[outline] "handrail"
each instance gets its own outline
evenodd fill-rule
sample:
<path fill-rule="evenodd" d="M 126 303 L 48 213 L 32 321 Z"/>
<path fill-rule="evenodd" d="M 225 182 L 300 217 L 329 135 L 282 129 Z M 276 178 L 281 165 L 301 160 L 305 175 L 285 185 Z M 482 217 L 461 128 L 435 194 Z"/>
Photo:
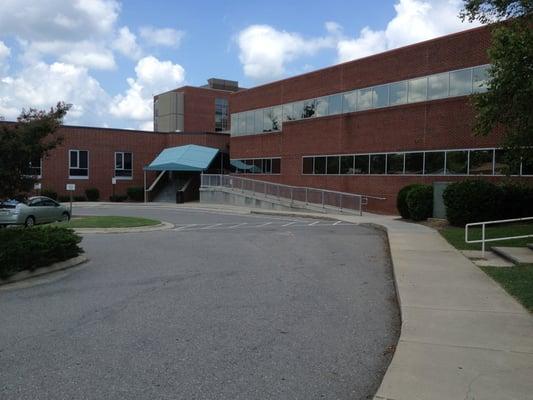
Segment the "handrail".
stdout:
<path fill-rule="evenodd" d="M 207 174 L 202 174 L 201 179 L 201 187 L 227 187 L 233 190 L 248 191 L 267 197 L 272 196 L 281 201 L 282 198 L 290 201 L 291 207 L 296 202 L 319 205 L 323 208 L 330 207 L 337 208 L 342 212 L 343 209 L 352 209 L 362 215 L 362 206 L 367 204 L 369 199 L 385 200 L 385 198 L 351 193 L 299 186 L 294 186 L 272 182 L 241 177 L 233 175 Z"/>
<path fill-rule="evenodd" d="M 470 223 L 465 225 L 465 243 L 482 243 L 482 258 L 486 257 L 485 256 L 485 243 L 504 240 L 525 238 L 529 237 L 533 237 L 533 234 L 494 238 L 487 239 L 485 236 L 485 227 L 486 225 L 506 223 L 514 222 L 527 221 L 533 220 L 533 217 L 525 217 L 521 218 L 509 219 L 501 220 L 497 220 L 480 222 Z M 475 240 L 468 240 L 468 229 L 474 226 L 482 226 L 482 238 Z"/>
<path fill-rule="evenodd" d="M 167 171 L 161 171 L 161 172 L 154 181 L 151 185 L 146 191 L 148 192 L 152 191 L 162 177 Z"/>

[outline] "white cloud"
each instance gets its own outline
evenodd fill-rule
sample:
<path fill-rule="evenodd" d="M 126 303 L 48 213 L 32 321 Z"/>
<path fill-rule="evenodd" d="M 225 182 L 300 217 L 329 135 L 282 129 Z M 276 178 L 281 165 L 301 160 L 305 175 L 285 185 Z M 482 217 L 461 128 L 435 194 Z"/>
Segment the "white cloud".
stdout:
<path fill-rule="evenodd" d="M 464 23 L 457 17 L 463 3 L 459 0 L 399 0 L 395 5 L 396 14 L 384 30 L 373 30 L 369 27 L 363 28 L 358 37 L 341 39 L 337 44 L 338 62 L 347 61 L 363 57 L 387 50 L 430 39 L 476 26 L 477 24 Z"/>
<path fill-rule="evenodd" d="M 0 40 L 0 75 L 3 71 L 7 70 L 7 65 L 4 61 L 9 58 L 11 54 L 11 50 L 10 48 L 6 46 L 4 42 Z"/>
<path fill-rule="evenodd" d="M 139 124 L 139 129 L 145 131 L 154 131 L 153 120 L 148 120 L 150 121 L 146 121 Z"/>
<path fill-rule="evenodd" d="M 149 26 L 140 28 L 140 36 L 148 43 L 152 45 L 159 46 L 177 47 L 179 46 L 184 35 L 184 31 L 177 30 L 170 28 L 163 28 L 159 29 L 152 27 Z"/>
<path fill-rule="evenodd" d="M 141 58 L 135 68 L 136 78 L 128 78 L 127 80 L 129 87 L 125 94 L 120 94 L 114 97 L 110 106 L 110 112 L 114 117 L 134 119 L 141 121 L 145 121 L 152 117 L 152 107 L 153 95 L 168 90 L 178 87 L 184 82 L 185 70 L 178 64 L 174 64 L 170 61 L 161 61 L 152 56 Z"/>
<path fill-rule="evenodd" d="M 112 45 L 115 50 L 126 56 L 135 60 L 140 58 L 142 55 L 142 51 L 137 43 L 137 39 L 135 34 L 130 31 L 128 27 L 123 27 L 119 29 L 118 34 Z"/>
<path fill-rule="evenodd" d="M 331 37 L 307 39 L 298 34 L 284 31 L 280 31 L 268 25 L 251 25 L 237 34 L 237 42 L 240 50 L 239 58 L 244 68 L 245 75 L 258 81 L 264 81 L 284 76 L 287 63 L 303 55 L 310 55 L 314 54 L 321 49 L 334 46 L 334 42 Z M 329 30 L 338 29 L 338 25 L 333 25 L 333 23 L 329 23 Z"/>

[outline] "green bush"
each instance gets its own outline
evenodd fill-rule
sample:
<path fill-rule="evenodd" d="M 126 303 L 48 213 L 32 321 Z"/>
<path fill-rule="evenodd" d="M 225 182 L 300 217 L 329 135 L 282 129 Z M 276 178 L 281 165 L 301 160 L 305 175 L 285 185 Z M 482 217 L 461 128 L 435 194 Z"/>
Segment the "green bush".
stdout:
<path fill-rule="evenodd" d="M 504 219 L 520 218 L 533 216 L 533 187 L 518 183 L 510 182 L 501 185 L 502 193 L 502 200 L 500 209 L 499 218 Z"/>
<path fill-rule="evenodd" d="M 126 200 L 127 198 L 127 196 L 125 195 L 113 195 L 109 198 L 111 202 L 122 202 Z"/>
<path fill-rule="evenodd" d="M 420 221 L 425 220 L 432 216 L 433 212 L 433 190 L 432 186 L 428 185 L 419 185 L 419 186 L 411 188 L 407 195 L 406 201 L 410 218 L 415 221 Z"/>
<path fill-rule="evenodd" d="M 127 195 L 130 200 L 140 202 L 144 201 L 144 188 L 142 187 L 129 187 L 127 190 Z"/>
<path fill-rule="evenodd" d="M 425 186 L 421 184 L 411 184 L 404 187 L 398 192 L 397 199 L 397 208 L 402 218 L 406 219 L 410 219 L 409 208 L 408 210 L 407 201 L 406 203 L 407 196 L 411 189 L 422 186 Z"/>
<path fill-rule="evenodd" d="M 98 201 L 100 196 L 99 190 L 96 188 L 89 188 L 85 190 L 85 194 L 89 202 L 90 201 Z"/>
<path fill-rule="evenodd" d="M 44 189 L 41 191 L 41 195 L 47 197 L 48 197 L 54 200 L 57 200 L 58 196 L 57 192 L 54 191 L 50 189 Z"/>
<path fill-rule="evenodd" d="M 500 209 L 502 201 L 502 189 L 499 187 L 489 182 L 481 180 L 466 180 L 450 184 L 445 190 L 443 195 L 447 218 L 452 225 L 459 226 L 463 226 L 468 223 L 495 220 L 500 218 Z"/>
<path fill-rule="evenodd" d="M 79 202 L 83 202 L 87 201 L 87 198 L 83 195 L 77 195 L 73 196 L 73 201 Z"/>
<path fill-rule="evenodd" d="M 0 230 L 0 278 L 6 278 L 15 273 L 25 270 L 33 271 L 37 268 L 47 266 L 57 262 L 67 260 L 80 254 L 84 251 L 77 245 L 81 242 L 81 237 L 68 228 L 47 226 L 28 229 L 23 228 L 7 229 Z"/>

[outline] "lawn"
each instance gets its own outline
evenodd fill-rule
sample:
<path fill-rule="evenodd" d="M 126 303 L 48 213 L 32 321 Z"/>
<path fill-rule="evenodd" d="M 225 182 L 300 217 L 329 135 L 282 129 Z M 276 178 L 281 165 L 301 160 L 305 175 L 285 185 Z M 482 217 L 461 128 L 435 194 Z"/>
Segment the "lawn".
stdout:
<path fill-rule="evenodd" d="M 533 312 L 533 265 L 524 265 L 507 268 L 495 267 L 479 267 L 501 285 L 507 292 L 517 299 L 531 312 Z"/>
<path fill-rule="evenodd" d="M 151 226 L 160 224 L 161 222 L 157 220 L 144 218 L 117 216 L 89 216 L 85 217 L 74 217 L 68 222 L 59 222 L 54 225 L 72 228 L 123 228 L 134 227 Z"/>
<path fill-rule="evenodd" d="M 486 238 L 491 238 L 526 235 L 533 235 L 533 221 L 529 223 L 510 224 L 495 226 L 488 226 L 486 229 Z M 448 226 L 439 231 L 447 241 L 459 250 L 481 250 L 481 243 L 465 243 L 464 228 Z M 490 242 L 486 243 L 487 248 L 491 246 L 501 246 L 524 247 L 529 243 L 533 243 L 533 237 L 528 238 L 507 240 L 503 241 Z M 481 239 L 481 228 L 469 228 L 469 239 Z"/>

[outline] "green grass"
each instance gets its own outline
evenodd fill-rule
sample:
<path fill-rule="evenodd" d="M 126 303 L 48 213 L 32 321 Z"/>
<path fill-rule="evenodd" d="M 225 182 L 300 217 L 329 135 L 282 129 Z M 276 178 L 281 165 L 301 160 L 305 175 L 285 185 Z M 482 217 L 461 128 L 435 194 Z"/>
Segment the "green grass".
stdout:
<path fill-rule="evenodd" d="M 486 238 L 490 238 L 525 235 L 533 235 L 533 223 L 522 223 L 518 224 L 509 224 L 497 226 L 488 226 L 486 229 Z M 440 230 L 441 235 L 451 244 L 459 250 L 481 250 L 481 243 L 472 243 L 474 244 L 465 243 L 464 228 L 450 226 Z M 505 240 L 506 241 L 487 242 L 486 247 L 495 246 L 525 247 L 529 243 L 533 243 L 533 237 L 528 238 Z M 481 228 L 469 228 L 469 239 L 481 239 Z"/>
<path fill-rule="evenodd" d="M 74 217 L 68 222 L 59 222 L 54 225 L 72 228 L 123 228 L 134 227 L 151 226 L 160 224 L 161 222 L 157 220 L 144 218 L 117 216 L 89 216 L 85 217 Z"/>
<path fill-rule="evenodd" d="M 495 267 L 479 267 L 501 285 L 506 291 L 520 302 L 531 312 L 533 312 L 533 264 L 529 264 L 507 268 Z"/>

